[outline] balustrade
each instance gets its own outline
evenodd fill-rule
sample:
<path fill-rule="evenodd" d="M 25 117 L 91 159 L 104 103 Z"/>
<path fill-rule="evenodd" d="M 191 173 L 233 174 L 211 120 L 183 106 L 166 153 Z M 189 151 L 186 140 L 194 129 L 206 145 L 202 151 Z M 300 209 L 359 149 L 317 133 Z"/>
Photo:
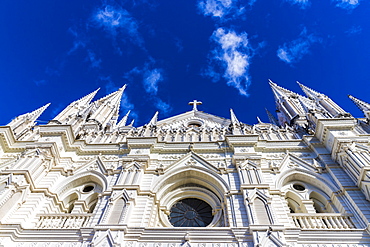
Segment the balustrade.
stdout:
<path fill-rule="evenodd" d="M 92 214 L 44 214 L 46 215 L 42 215 L 38 216 L 40 217 L 39 221 L 37 225 L 37 228 L 41 228 L 43 229 L 47 228 L 58 229 L 77 229 L 83 227 L 88 221 L 91 215 Z"/>
<path fill-rule="evenodd" d="M 289 214 L 292 218 L 296 226 L 303 229 L 336 229 L 334 230 L 343 229 L 351 229 L 355 228 L 349 216 L 344 214 L 336 213 L 318 213 L 314 214 L 302 213 L 293 213 Z"/>

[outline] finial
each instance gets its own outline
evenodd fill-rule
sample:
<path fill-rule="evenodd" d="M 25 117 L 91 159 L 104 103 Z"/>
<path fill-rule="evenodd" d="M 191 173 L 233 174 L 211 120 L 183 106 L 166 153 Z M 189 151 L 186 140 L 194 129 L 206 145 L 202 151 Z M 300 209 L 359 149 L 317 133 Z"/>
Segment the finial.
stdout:
<path fill-rule="evenodd" d="M 257 119 L 259 124 L 263 123 L 257 115 Z"/>
<path fill-rule="evenodd" d="M 126 126 L 126 123 L 129 115 L 131 111 L 130 109 L 126 114 L 117 125 L 118 127 L 122 127 Z"/>
<path fill-rule="evenodd" d="M 134 118 L 128 126 L 132 127 L 135 121 L 135 120 Z"/>
<path fill-rule="evenodd" d="M 119 91 L 124 91 L 127 85 L 126 83 L 123 87 L 119 88 L 118 92 Z"/>
<path fill-rule="evenodd" d="M 239 121 L 236 116 L 232 109 L 230 107 L 230 111 L 231 119 L 232 124 L 239 124 Z"/>
<path fill-rule="evenodd" d="M 157 123 L 158 115 L 158 111 L 157 111 L 152 118 L 148 125 L 155 126 Z"/>
<path fill-rule="evenodd" d="M 188 103 L 188 105 L 193 105 L 193 111 L 199 111 L 197 109 L 197 105 L 201 105 L 203 103 L 201 101 L 193 100 L 193 101 Z"/>
<path fill-rule="evenodd" d="M 278 121 L 272 113 L 266 108 L 265 109 L 267 114 L 270 122 L 272 124 L 279 126 L 279 125 Z"/>

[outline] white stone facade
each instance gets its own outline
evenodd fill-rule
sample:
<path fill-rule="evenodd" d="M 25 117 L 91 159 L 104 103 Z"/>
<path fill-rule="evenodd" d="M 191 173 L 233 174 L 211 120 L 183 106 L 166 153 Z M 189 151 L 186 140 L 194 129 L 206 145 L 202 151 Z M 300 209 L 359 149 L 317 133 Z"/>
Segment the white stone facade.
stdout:
<path fill-rule="evenodd" d="M 369 151 L 370 121 L 370 104 L 349 96 L 364 112 L 365 117 L 357 120 L 326 96 L 300 84 L 306 96 L 299 95 L 270 82 L 276 100 L 278 120 L 269 113 L 270 123 L 259 123 L 252 126 L 239 122 L 232 109 L 228 120 L 198 110 L 200 102 L 194 101 L 191 111 L 159 121 L 157 112 L 148 124 L 137 128 L 128 123 L 129 113 L 118 122 L 119 103 L 125 87 L 92 103 L 96 91 L 72 103 L 46 125 L 35 125 L 36 120 L 48 105 L 16 118 L 6 126 L 0 127 L 0 246 L 88 246 L 169 247 L 190 246 L 195 247 L 280 246 L 319 247 L 370 246 L 369 224 L 370 216 L 370 155 Z"/>

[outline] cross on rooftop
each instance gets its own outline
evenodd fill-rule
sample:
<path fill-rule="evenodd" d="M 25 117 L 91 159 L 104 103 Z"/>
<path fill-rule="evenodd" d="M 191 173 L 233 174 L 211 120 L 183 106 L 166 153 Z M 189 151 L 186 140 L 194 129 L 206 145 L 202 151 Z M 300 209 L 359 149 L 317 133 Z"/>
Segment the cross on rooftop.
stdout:
<path fill-rule="evenodd" d="M 193 105 L 193 111 L 199 111 L 197 109 L 197 105 L 201 105 L 203 103 L 201 101 L 193 100 L 193 101 L 188 103 L 188 105 Z"/>

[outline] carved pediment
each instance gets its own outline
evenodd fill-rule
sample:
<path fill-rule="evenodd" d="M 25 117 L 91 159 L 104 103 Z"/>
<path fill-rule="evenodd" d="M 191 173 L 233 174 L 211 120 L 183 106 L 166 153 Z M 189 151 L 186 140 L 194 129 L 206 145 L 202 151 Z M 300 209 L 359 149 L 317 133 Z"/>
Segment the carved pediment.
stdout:
<path fill-rule="evenodd" d="M 311 171 L 316 171 L 318 167 L 317 162 L 313 164 L 311 164 L 304 160 L 290 153 L 287 153 L 283 159 L 279 164 L 278 161 L 270 161 L 270 168 L 275 172 L 282 172 L 282 171 L 291 169 L 296 168 L 300 168 Z"/>
<path fill-rule="evenodd" d="M 166 167 L 163 167 L 163 173 L 165 173 L 183 168 L 201 168 L 207 170 L 212 171 L 216 173 L 218 172 L 218 168 L 213 165 L 197 154 L 192 151 L 190 151 L 190 152 L 179 160 L 173 163 Z"/>
<path fill-rule="evenodd" d="M 106 163 L 108 162 L 104 162 L 101 157 L 98 156 L 98 157 L 90 161 L 74 170 L 75 174 L 76 173 L 83 171 L 89 171 L 94 170 L 92 171 L 97 171 L 102 174 L 112 174 L 115 168 L 116 167 L 111 167 L 113 166 Z"/>

